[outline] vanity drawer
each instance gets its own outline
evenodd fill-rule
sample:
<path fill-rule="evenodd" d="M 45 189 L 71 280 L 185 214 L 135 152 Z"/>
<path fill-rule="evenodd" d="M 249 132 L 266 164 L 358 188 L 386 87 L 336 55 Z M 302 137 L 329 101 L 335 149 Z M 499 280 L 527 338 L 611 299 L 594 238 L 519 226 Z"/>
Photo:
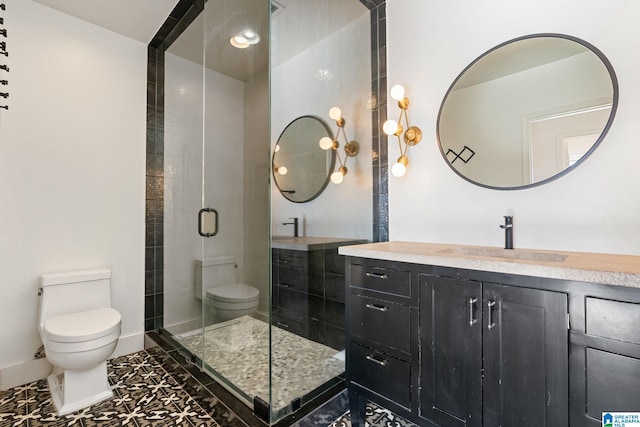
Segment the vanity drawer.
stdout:
<path fill-rule="evenodd" d="M 411 397 L 411 372 L 410 363 L 395 358 L 352 342 L 350 345 L 349 363 L 351 376 L 350 381 L 358 384 L 390 399 L 406 407 L 410 407 Z"/>
<path fill-rule="evenodd" d="M 632 343 L 640 344 L 640 329 L 636 326 L 640 324 L 640 303 L 634 303 L 603 299 L 592 297 L 587 297 L 585 302 L 586 308 L 586 334 Z"/>
<path fill-rule="evenodd" d="M 350 313 L 349 326 L 352 335 L 393 348 L 409 354 L 411 350 L 410 327 L 410 307 L 398 304 L 357 295 L 350 295 Z"/>
<path fill-rule="evenodd" d="M 279 266 L 286 266 L 296 268 L 306 268 L 308 264 L 308 259 L 309 257 L 308 252 L 304 251 L 291 250 L 279 249 L 272 249 L 272 261 L 274 265 Z"/>
<path fill-rule="evenodd" d="M 368 290 L 411 298 L 411 272 L 389 268 L 382 265 L 378 266 L 370 265 L 351 264 L 350 283 L 352 287 L 362 288 Z"/>

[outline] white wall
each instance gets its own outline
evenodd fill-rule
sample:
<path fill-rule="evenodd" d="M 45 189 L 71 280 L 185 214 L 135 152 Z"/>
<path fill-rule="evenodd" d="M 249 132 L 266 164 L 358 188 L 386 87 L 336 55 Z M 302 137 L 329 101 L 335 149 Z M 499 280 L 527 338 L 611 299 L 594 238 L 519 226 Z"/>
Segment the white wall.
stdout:
<path fill-rule="evenodd" d="M 269 154 L 266 146 L 269 136 L 269 76 L 267 70 L 261 73 L 256 73 L 250 81 L 245 82 L 244 101 L 244 134 L 245 138 L 243 158 L 244 162 L 244 188 L 243 192 L 244 200 L 243 268 L 243 279 L 245 283 L 258 289 L 260 294 L 259 312 L 268 316 L 269 309 L 270 265 L 270 215 L 269 170 L 270 163 Z"/>
<path fill-rule="evenodd" d="M 164 326 L 176 333 L 182 332 L 181 324 L 187 322 L 187 330 L 200 323 L 201 301 L 195 298 L 194 287 L 195 283 L 194 264 L 197 259 L 225 255 L 235 256 L 238 266 L 238 280 L 242 280 L 243 264 L 243 199 L 244 83 L 208 69 L 203 82 L 203 66 L 171 54 L 165 55 L 165 151 L 164 292 Z M 219 214 L 219 233 L 215 237 L 204 239 L 197 233 L 197 212 L 204 207 L 215 208 Z M 205 95 L 203 113 L 203 91 Z"/>
<path fill-rule="evenodd" d="M 292 226 L 282 226 L 291 217 L 298 217 L 301 223 L 300 235 L 320 237 L 372 238 L 372 209 L 371 122 L 371 76 L 370 19 L 368 11 L 363 7 L 364 15 L 344 28 L 272 69 L 271 76 L 271 148 L 275 146 L 280 134 L 291 121 L 302 115 L 314 115 L 326 122 L 335 134 L 337 129 L 335 122 L 328 117 L 329 108 L 339 106 L 345 119 L 347 137 L 360 142 L 360 153 L 347 161 L 348 174 L 340 185 L 330 183 L 319 197 L 308 203 L 293 203 L 283 197 L 272 180 L 271 202 L 272 234 L 292 236 Z M 340 138 L 341 155 L 344 160 L 344 140 Z M 278 45 L 274 42 L 271 49 L 278 50 Z M 304 30 L 293 28 L 291 34 Z"/>
<path fill-rule="evenodd" d="M 640 3 L 621 0 L 582 0 L 515 2 L 507 0 L 451 1 L 444 2 L 417 0 L 387 0 L 388 84 L 403 83 L 411 100 L 410 120 L 424 130 L 423 142 L 410 150 L 411 168 L 403 178 L 390 177 L 390 240 L 401 240 L 501 246 L 504 241 L 503 233 L 498 227 L 504 214 L 515 214 L 515 247 L 640 254 L 640 205 L 635 194 L 640 184 L 640 145 L 636 143 L 640 125 L 637 118 L 640 113 L 640 81 L 637 77 L 640 58 L 634 53 L 640 51 L 640 27 L 636 24 L 640 11 Z M 501 42 L 523 35 L 544 32 L 565 33 L 590 42 L 602 51 L 612 63 L 619 81 L 620 97 L 617 115 L 607 136 L 593 155 L 564 177 L 545 185 L 526 190 L 510 191 L 490 190 L 475 186 L 458 177 L 445 163 L 437 147 L 435 131 L 439 106 L 449 86 L 463 68 L 478 56 Z M 390 159 L 397 157 L 397 147 L 390 143 Z M 395 106 L 390 104 L 390 117 L 397 114 Z"/>
<path fill-rule="evenodd" d="M 30 359 L 41 344 L 36 328 L 39 276 L 44 273 L 103 267 L 112 268 L 112 304 L 122 315 L 122 345 L 115 351 L 120 354 L 139 350 L 143 348 L 144 276 L 146 45 L 70 17 L 30 1 L 8 0 L 5 21 L 7 29 L 10 73 L 1 75 L 9 80 L 9 111 L 0 110 L 0 281 L 0 367 L 15 365 Z"/>

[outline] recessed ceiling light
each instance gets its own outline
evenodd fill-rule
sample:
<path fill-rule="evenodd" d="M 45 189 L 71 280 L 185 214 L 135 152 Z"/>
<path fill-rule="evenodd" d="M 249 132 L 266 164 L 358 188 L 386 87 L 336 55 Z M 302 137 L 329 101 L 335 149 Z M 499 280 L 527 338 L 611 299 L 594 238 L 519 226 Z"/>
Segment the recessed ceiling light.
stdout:
<path fill-rule="evenodd" d="M 247 29 L 240 32 L 232 37 L 231 36 L 230 42 L 234 47 L 243 49 L 255 44 L 256 44 L 260 41 L 260 37 L 255 31 Z"/>

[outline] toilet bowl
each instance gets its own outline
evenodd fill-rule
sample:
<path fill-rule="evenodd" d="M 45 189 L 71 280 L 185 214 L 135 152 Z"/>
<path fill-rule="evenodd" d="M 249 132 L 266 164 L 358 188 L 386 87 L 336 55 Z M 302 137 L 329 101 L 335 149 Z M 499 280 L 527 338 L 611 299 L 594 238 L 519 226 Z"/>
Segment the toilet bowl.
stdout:
<path fill-rule="evenodd" d="M 251 315 L 257 311 L 259 300 L 259 290 L 243 283 L 237 283 L 235 275 L 235 261 L 233 257 L 226 256 L 222 257 L 209 258 L 196 261 L 196 275 L 195 294 L 196 298 L 202 300 L 207 309 L 207 319 L 214 323 L 234 319 L 246 315 Z"/>
<path fill-rule="evenodd" d="M 231 320 L 244 315 L 254 314 L 258 306 L 259 292 L 256 288 L 243 284 L 231 284 L 210 288 L 206 292 L 205 304 L 219 321 Z"/>
<path fill-rule="evenodd" d="M 38 329 L 45 348 L 46 357 L 53 366 L 53 372 L 47 379 L 53 403 L 59 415 L 64 415 L 87 407 L 112 397 L 113 393 L 108 383 L 106 361 L 112 354 L 116 347 L 121 331 L 121 314 L 111 307 L 110 288 L 110 270 L 102 269 L 58 274 L 43 275 L 41 279 L 40 302 Z"/>

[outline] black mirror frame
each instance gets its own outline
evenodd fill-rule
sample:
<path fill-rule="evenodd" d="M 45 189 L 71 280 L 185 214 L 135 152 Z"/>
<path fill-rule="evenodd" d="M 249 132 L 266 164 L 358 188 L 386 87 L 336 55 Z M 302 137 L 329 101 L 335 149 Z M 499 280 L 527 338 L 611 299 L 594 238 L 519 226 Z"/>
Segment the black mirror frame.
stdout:
<path fill-rule="evenodd" d="M 288 195 L 286 190 L 283 191 L 278 184 L 274 165 L 275 151 L 272 153 L 271 160 L 271 168 L 273 180 L 281 195 L 288 200 L 294 203 L 304 203 L 309 202 L 319 197 L 326 188 L 330 180 L 330 174 L 334 171 L 336 160 L 336 154 L 335 150 L 332 150 L 331 162 L 329 170 L 324 182 L 314 195 L 307 199 L 298 201 L 299 200 L 292 200 Z M 334 138 L 334 136 L 328 124 L 320 118 L 312 115 L 304 115 L 298 117 L 291 121 L 279 135 L 277 144 L 279 144 L 282 137 L 289 127 L 293 125 L 296 121 L 307 118 L 316 120 L 323 126 L 326 131 L 327 136 Z"/>
<path fill-rule="evenodd" d="M 475 185 L 485 188 L 497 190 L 519 190 L 526 189 L 546 184 L 563 176 L 579 165 L 595 151 L 608 132 L 613 122 L 617 110 L 619 95 L 618 81 L 612 65 L 606 56 L 597 48 L 591 44 L 583 40 L 576 37 L 558 33 L 538 33 L 519 37 L 509 40 L 498 45 L 485 52 L 464 68 L 452 83 L 448 89 L 440 105 L 436 125 L 436 135 L 439 149 L 443 158 L 449 167 L 459 176 L 465 180 Z M 509 44 L 519 41 L 538 37 L 551 37 L 560 38 L 572 41 L 582 45 L 591 51 L 602 61 L 606 68 L 611 79 L 613 94 L 611 113 L 607 122 L 599 137 L 590 149 L 575 164 L 552 176 L 543 180 L 528 184 L 512 187 L 499 187 L 480 183 L 469 178 L 464 175 L 453 166 L 446 156 L 440 137 L 440 121 L 445 103 L 453 89 L 462 76 L 480 60 L 491 53 Z"/>

